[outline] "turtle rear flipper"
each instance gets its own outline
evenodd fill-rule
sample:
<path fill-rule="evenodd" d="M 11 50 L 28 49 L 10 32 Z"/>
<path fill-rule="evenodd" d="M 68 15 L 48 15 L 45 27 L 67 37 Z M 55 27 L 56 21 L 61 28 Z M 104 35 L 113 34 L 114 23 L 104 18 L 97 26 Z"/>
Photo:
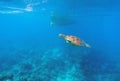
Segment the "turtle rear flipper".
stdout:
<path fill-rule="evenodd" d="M 84 41 L 82 40 L 83 43 L 85 47 L 91 48 L 91 46 Z"/>
<path fill-rule="evenodd" d="M 90 45 L 86 43 L 85 46 L 89 48 L 91 48 L 91 46 Z"/>

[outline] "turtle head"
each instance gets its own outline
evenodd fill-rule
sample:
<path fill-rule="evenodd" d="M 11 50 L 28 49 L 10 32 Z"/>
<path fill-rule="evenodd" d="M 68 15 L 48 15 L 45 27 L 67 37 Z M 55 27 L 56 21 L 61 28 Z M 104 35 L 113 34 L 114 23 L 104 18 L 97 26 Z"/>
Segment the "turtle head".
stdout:
<path fill-rule="evenodd" d="M 65 35 L 63 34 L 59 34 L 59 37 L 65 38 Z"/>

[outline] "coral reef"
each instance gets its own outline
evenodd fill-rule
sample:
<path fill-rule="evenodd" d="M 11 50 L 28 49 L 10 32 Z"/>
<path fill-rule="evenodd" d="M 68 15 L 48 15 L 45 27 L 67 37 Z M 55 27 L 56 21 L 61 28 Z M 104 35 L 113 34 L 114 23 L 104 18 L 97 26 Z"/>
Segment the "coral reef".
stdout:
<path fill-rule="evenodd" d="M 3 73 L 0 73 L 0 81 L 12 81 L 13 80 L 13 76 L 12 73 L 5 72 L 1 72 Z"/>
<path fill-rule="evenodd" d="M 104 63 L 107 62 L 106 60 L 100 61 L 101 57 L 96 57 L 96 59 L 91 55 L 90 54 L 90 50 L 83 48 L 70 47 L 68 48 L 59 47 L 57 48 L 51 48 L 46 50 L 41 50 L 41 48 L 33 48 L 21 49 L 15 50 L 11 52 L 12 56 L 11 58 L 9 54 L 9 59 L 6 59 L 6 64 L 8 63 L 9 67 L 11 64 L 11 66 L 9 69 L 1 70 L 0 75 L 0 81 L 118 81 L 120 77 L 115 74 L 104 73 L 99 67 Z M 94 62 L 97 58 L 98 62 Z M 106 69 L 104 65 L 102 69 Z M 1 66 L 0 68 L 4 68 L 4 66 Z M 9 60 L 12 60 L 10 63 Z M 15 58 L 14 59 L 14 60 L 11 59 Z M 2 64 L 2 59 L 1 62 Z M 93 66 L 94 64 L 94 68 Z M 15 59 L 16 58 L 18 59 Z"/>

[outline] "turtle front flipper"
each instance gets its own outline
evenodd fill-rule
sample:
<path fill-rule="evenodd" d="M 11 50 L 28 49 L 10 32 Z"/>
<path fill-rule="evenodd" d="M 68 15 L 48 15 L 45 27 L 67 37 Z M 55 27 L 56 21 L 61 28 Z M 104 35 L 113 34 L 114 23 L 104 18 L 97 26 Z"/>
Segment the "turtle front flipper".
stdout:
<path fill-rule="evenodd" d="M 71 41 L 70 40 L 66 40 L 66 43 L 71 43 Z"/>

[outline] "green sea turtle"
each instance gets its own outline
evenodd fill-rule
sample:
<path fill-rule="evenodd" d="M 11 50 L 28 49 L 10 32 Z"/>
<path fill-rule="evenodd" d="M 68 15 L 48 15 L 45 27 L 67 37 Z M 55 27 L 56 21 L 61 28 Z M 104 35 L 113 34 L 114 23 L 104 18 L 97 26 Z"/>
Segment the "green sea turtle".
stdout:
<path fill-rule="evenodd" d="M 66 40 L 66 43 L 69 43 L 76 46 L 84 46 L 90 48 L 91 48 L 91 46 L 81 39 L 75 36 L 69 35 L 60 34 L 58 35 Z"/>

